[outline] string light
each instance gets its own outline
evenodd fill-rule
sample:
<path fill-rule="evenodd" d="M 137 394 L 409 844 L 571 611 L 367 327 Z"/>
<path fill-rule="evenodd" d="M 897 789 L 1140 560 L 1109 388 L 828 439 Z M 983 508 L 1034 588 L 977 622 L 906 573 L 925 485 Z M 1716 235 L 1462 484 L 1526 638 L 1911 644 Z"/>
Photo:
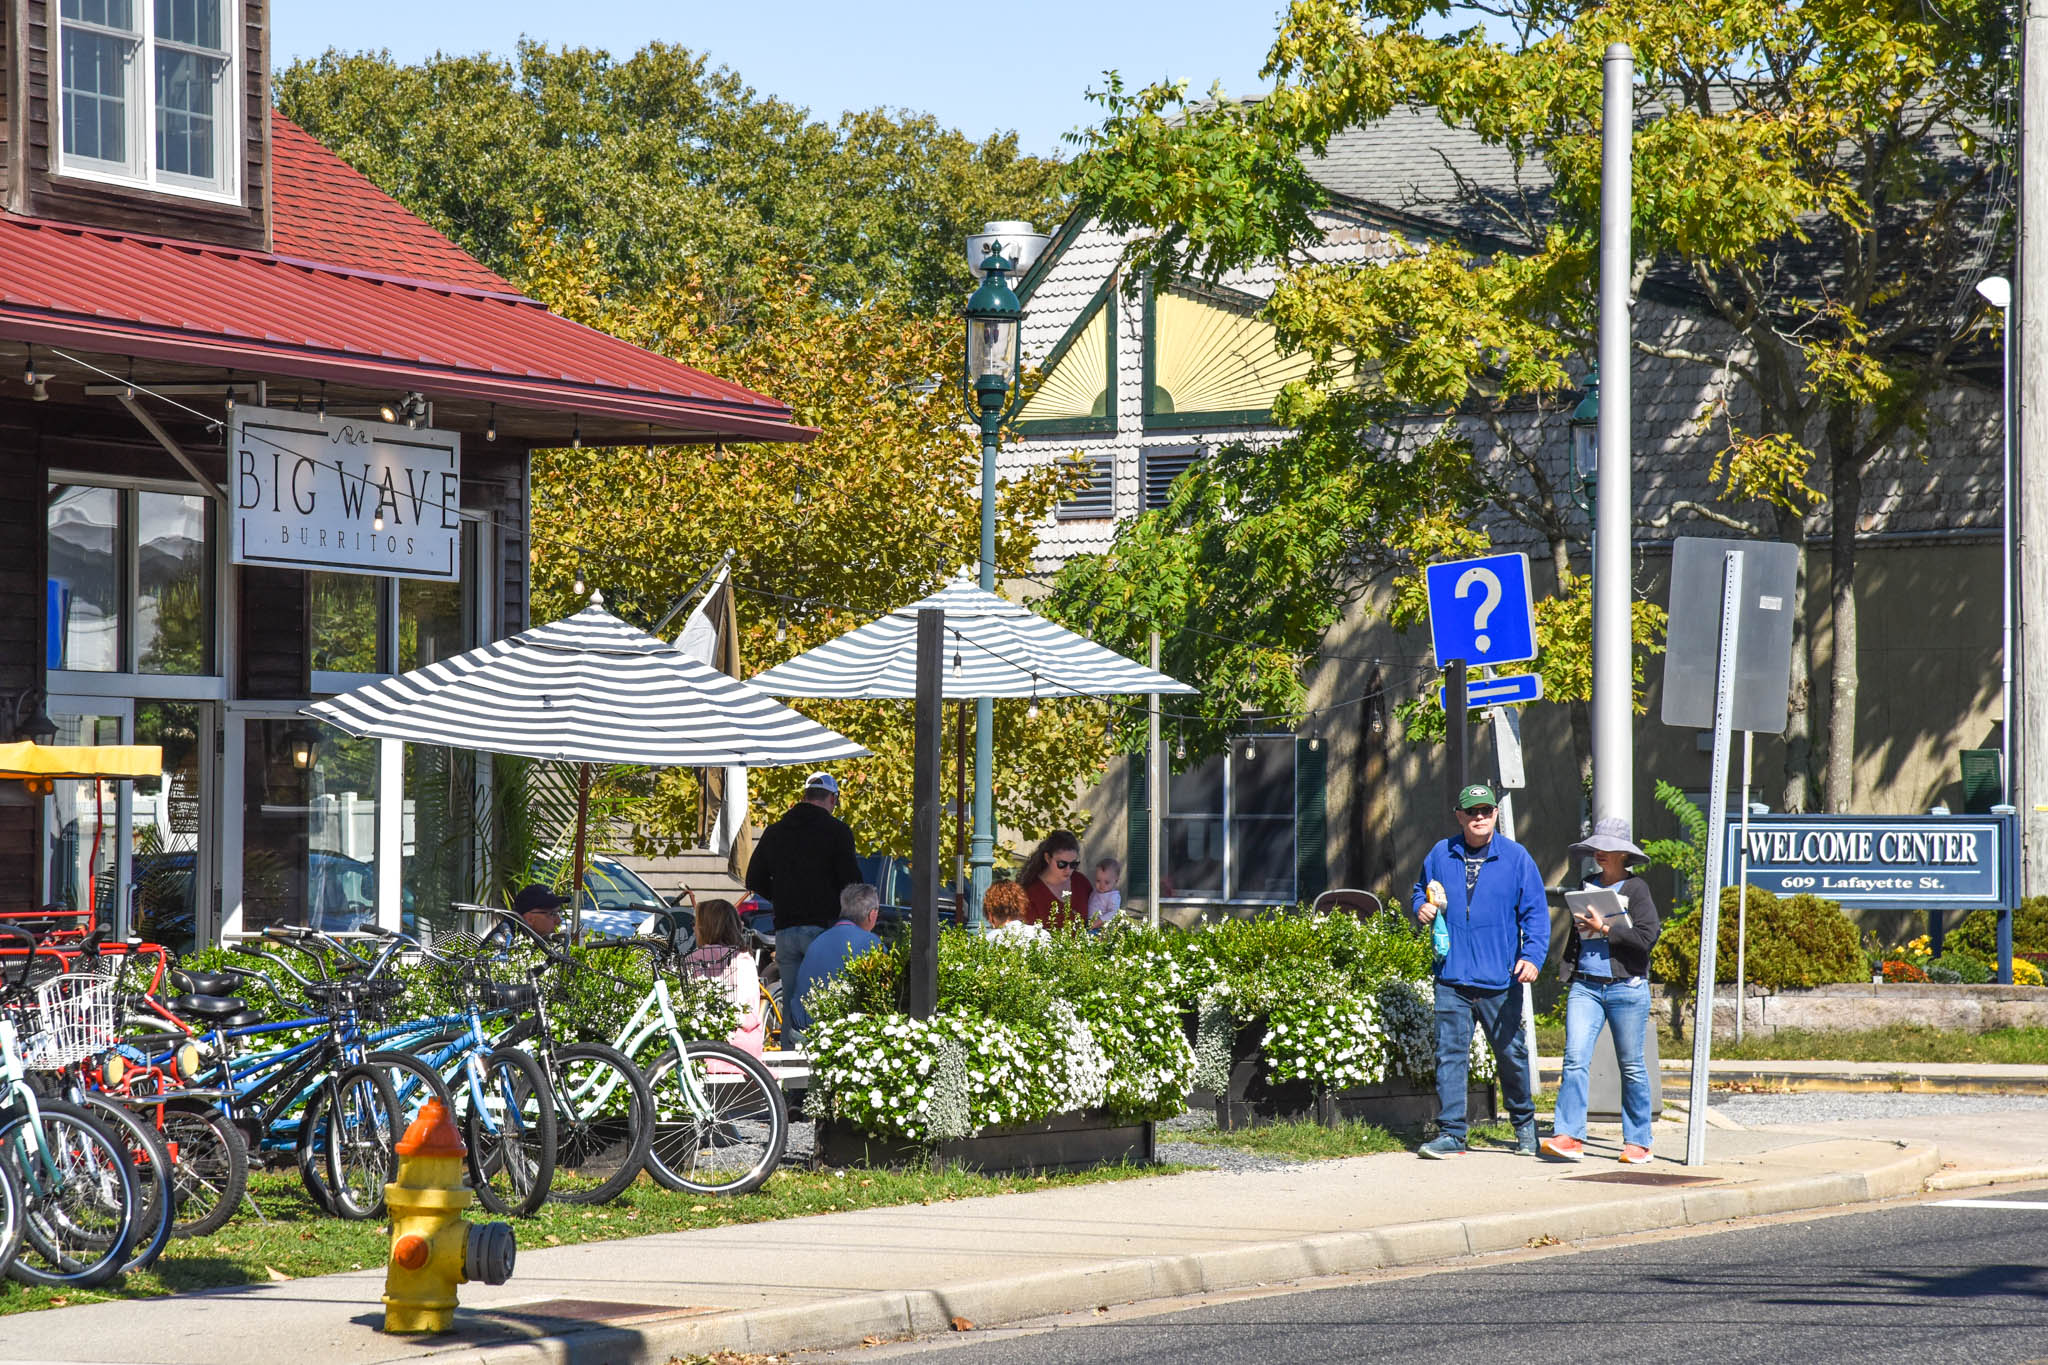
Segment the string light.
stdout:
<path fill-rule="evenodd" d="M 494 443 L 497 439 L 497 430 L 495 422 L 495 403 L 491 403 L 488 422 L 485 433 L 485 441 Z"/>
<path fill-rule="evenodd" d="M 777 644 L 786 641 L 788 630 L 788 625 L 786 616 L 778 614 L 775 632 L 775 637 Z"/>
<path fill-rule="evenodd" d="M 323 424 L 327 419 L 327 409 L 325 391 L 326 385 L 324 379 L 320 384 L 317 406 L 317 417 Z"/>
<path fill-rule="evenodd" d="M 373 531 L 381 533 L 385 528 L 385 520 L 382 515 L 380 509 L 373 515 Z"/>
<path fill-rule="evenodd" d="M 583 448 L 580 433 L 580 414 L 574 420 L 572 428 L 572 448 L 577 449 Z"/>
<path fill-rule="evenodd" d="M 23 383 L 28 386 L 33 386 L 39 382 L 39 377 L 33 363 L 33 347 L 29 345 L 26 349 L 26 360 L 23 375 Z"/>
<path fill-rule="evenodd" d="M 1243 757 L 1248 761 L 1256 759 L 1256 750 L 1255 743 L 1252 738 L 1247 737 L 1243 753 Z"/>
<path fill-rule="evenodd" d="M 224 404 L 226 413 L 232 415 L 236 405 L 235 388 L 233 382 L 234 373 L 231 369 L 228 373 L 228 383 L 225 393 Z"/>
<path fill-rule="evenodd" d="M 1033 678 L 1033 693 L 1026 711 L 1026 718 L 1032 720 L 1037 719 L 1040 713 L 1040 709 L 1037 691 L 1038 679 L 1034 673 Z"/>
<path fill-rule="evenodd" d="M 576 570 L 571 592 L 580 597 L 588 593 L 588 588 L 583 567 L 579 564 Z"/>

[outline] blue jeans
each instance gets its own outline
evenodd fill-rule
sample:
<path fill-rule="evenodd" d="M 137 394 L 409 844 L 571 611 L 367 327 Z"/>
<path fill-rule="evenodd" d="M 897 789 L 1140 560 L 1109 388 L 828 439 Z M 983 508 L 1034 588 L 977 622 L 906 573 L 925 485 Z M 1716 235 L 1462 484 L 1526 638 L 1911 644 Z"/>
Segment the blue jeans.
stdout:
<path fill-rule="evenodd" d="M 784 1022 L 782 1046 L 793 1049 L 801 1042 L 801 1030 L 791 1022 L 791 991 L 797 979 L 803 958 L 817 938 L 825 932 L 827 926 L 806 924 L 788 926 L 775 930 L 775 956 L 779 975 Z"/>
<path fill-rule="evenodd" d="M 1462 1142 L 1468 1133 L 1466 1114 L 1470 1047 L 1475 1026 L 1484 1033 L 1496 1060 L 1503 1096 L 1511 1120 L 1517 1127 L 1534 1122 L 1535 1112 L 1530 1088 L 1526 1047 L 1522 1029 L 1522 988 L 1518 983 L 1503 991 L 1488 991 L 1438 982 L 1435 986 L 1435 1015 L 1437 1038 L 1437 1084 L 1439 1099 L 1438 1131 Z"/>
<path fill-rule="evenodd" d="M 1604 1026 L 1613 1029 L 1621 1075 L 1624 1142 L 1648 1148 L 1652 1138 L 1650 1084 L 1644 1056 L 1651 993 L 1646 979 L 1634 983 L 1593 983 L 1574 979 L 1567 998 L 1565 1055 L 1555 1112 L 1555 1133 L 1583 1139 L 1586 1131 L 1588 1077 L 1592 1053 Z"/>

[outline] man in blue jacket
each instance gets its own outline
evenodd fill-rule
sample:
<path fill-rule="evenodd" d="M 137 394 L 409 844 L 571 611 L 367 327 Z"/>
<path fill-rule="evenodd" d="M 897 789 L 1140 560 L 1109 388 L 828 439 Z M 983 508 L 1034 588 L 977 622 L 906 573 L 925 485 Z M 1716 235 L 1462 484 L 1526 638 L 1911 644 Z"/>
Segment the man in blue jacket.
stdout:
<path fill-rule="evenodd" d="M 1425 1158 L 1443 1159 L 1466 1152 L 1469 1053 L 1475 1026 L 1483 1031 L 1492 1049 L 1520 1154 L 1537 1155 L 1537 1137 L 1522 1022 L 1522 983 L 1534 981 L 1549 948 L 1549 926 L 1545 888 L 1535 863 L 1524 847 L 1495 832 L 1497 797 L 1485 783 L 1474 783 L 1458 793 L 1456 816 L 1460 831 L 1431 848 L 1412 894 L 1411 908 L 1419 922 L 1432 930 L 1436 947 L 1435 1012 L 1437 1039 L 1438 1135 L 1419 1150 Z"/>

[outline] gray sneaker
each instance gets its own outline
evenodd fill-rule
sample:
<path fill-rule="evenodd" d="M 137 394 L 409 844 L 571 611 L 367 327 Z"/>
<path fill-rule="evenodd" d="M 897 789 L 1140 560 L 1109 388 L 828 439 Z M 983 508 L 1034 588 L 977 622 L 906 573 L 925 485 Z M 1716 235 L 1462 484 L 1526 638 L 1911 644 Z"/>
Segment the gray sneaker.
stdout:
<path fill-rule="evenodd" d="M 1422 1145 L 1418 1150 L 1419 1156 L 1430 1159 L 1446 1159 L 1464 1155 L 1467 1149 L 1463 1141 L 1447 1134 L 1442 1134 Z"/>
<path fill-rule="evenodd" d="M 1533 1119 L 1525 1123 L 1517 1126 L 1515 1130 L 1517 1155 L 1532 1157 L 1538 1156 L 1538 1140 L 1536 1123 Z"/>

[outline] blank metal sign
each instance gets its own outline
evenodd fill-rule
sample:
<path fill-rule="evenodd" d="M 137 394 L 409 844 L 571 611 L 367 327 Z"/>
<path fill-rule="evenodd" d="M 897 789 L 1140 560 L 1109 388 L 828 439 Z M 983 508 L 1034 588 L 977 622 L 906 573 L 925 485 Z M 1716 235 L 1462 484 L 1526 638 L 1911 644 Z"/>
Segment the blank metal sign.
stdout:
<path fill-rule="evenodd" d="M 1731 730 L 1782 734 L 1787 722 L 1798 556 L 1798 547 L 1785 542 L 1687 537 L 1675 541 L 1661 715 L 1666 725 L 1704 729 L 1713 728 L 1721 627 L 1725 552 L 1739 549 L 1744 557 Z"/>

